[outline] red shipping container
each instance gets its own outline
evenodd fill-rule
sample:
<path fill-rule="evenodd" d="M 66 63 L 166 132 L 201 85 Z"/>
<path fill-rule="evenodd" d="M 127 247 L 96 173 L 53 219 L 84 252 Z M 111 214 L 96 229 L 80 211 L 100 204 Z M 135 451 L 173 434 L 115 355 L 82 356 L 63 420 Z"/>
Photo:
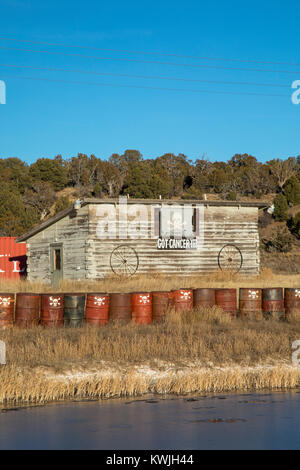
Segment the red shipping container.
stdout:
<path fill-rule="evenodd" d="M 19 279 L 26 276 L 27 261 L 26 251 L 26 243 L 15 243 L 16 237 L 0 237 L 0 279 Z"/>

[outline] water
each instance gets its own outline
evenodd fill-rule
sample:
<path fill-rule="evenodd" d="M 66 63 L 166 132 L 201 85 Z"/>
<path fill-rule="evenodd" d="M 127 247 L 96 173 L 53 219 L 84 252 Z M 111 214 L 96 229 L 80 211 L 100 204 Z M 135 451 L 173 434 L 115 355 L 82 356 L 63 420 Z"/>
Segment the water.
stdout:
<path fill-rule="evenodd" d="M 153 397 L 146 399 L 109 400 L 96 402 L 72 402 L 53 404 L 41 407 L 24 408 L 0 413 L 0 449 L 158 449 L 169 449 L 296 449 L 300 448 L 300 392 L 288 392 L 216 395 L 188 397 Z"/>

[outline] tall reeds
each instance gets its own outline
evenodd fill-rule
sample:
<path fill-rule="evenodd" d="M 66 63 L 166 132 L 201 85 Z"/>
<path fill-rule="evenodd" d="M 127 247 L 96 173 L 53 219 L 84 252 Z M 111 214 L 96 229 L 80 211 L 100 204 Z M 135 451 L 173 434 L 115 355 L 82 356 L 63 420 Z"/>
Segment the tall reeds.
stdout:
<path fill-rule="evenodd" d="M 300 386 L 300 369 L 291 365 L 291 344 L 296 339 L 300 339 L 300 322 L 261 321 L 233 319 L 216 307 L 212 309 L 201 309 L 186 313 L 170 311 L 164 323 L 145 326 L 110 324 L 101 328 L 88 327 L 55 329 L 38 327 L 29 330 L 15 328 L 0 332 L 0 340 L 5 341 L 7 350 L 7 364 L 0 367 L 0 403 L 15 402 L 42 403 L 53 400 L 62 400 L 68 398 L 130 396 L 148 393 L 193 393 L 198 392 L 271 388 L 288 388 Z"/>

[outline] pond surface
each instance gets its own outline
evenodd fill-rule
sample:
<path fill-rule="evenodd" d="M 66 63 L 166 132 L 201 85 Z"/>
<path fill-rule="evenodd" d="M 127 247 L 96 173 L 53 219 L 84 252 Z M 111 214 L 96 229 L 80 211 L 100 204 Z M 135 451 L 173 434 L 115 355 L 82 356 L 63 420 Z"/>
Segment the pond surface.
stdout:
<path fill-rule="evenodd" d="M 135 399 L 118 399 L 101 401 L 67 402 L 0 412 L 0 449 L 128 449 L 153 449 L 157 450 L 198 449 L 300 449 L 300 391 L 288 392 L 209 395 L 202 395 L 190 397 L 151 397 Z"/>

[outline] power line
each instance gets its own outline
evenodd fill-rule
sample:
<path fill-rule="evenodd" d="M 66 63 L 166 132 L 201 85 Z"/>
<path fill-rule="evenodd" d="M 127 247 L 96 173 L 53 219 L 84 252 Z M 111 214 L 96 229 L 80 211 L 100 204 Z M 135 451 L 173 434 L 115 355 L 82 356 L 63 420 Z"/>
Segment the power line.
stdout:
<path fill-rule="evenodd" d="M 0 63 L 0 67 L 18 68 L 22 68 L 40 70 L 59 72 L 77 73 L 84 74 L 92 75 L 111 76 L 128 78 L 149 79 L 168 80 L 201 83 L 221 84 L 230 85 L 238 85 L 255 86 L 270 87 L 291 88 L 287 85 L 266 83 L 252 82 L 224 81 L 214 80 L 190 79 L 175 77 L 166 76 L 146 75 L 126 74 L 120 73 L 98 72 L 82 70 L 77 70 L 61 68 L 57 68 L 41 66 L 32 66 L 13 64 Z"/>
<path fill-rule="evenodd" d="M 100 60 L 108 60 L 121 62 L 140 63 L 148 64 L 167 65 L 175 66 L 179 67 L 202 68 L 208 69 L 229 70 L 243 71 L 265 73 L 280 73 L 293 74 L 300 73 L 300 71 L 276 70 L 256 69 L 248 68 L 244 68 L 230 67 L 210 65 L 190 64 L 185 63 L 165 62 L 154 61 L 135 59 L 126 59 L 109 57 L 91 56 L 84 55 L 80 54 L 62 53 L 61 52 L 45 51 L 30 49 L 13 48 L 2 46 L 0 46 L 0 49 L 5 50 L 11 50 L 25 52 L 38 53 L 50 55 L 55 55 L 73 57 L 77 57 L 93 59 Z"/>
<path fill-rule="evenodd" d="M 254 59 L 253 60 L 249 59 L 225 58 L 217 57 L 198 56 L 190 55 L 176 54 L 155 52 L 139 50 L 129 50 L 109 48 L 105 48 L 89 46 L 82 46 L 67 44 L 62 44 L 49 42 L 30 40 L 10 38 L 4 37 L 0 37 L 0 40 L 35 44 L 42 45 L 61 47 L 74 48 L 79 49 L 98 50 L 110 52 L 116 52 L 133 54 L 146 55 L 153 55 L 158 56 L 182 58 L 202 60 L 218 61 L 231 62 L 238 62 L 251 63 L 271 65 L 282 65 L 299 66 L 299 63 L 293 63 L 277 61 L 266 61 Z"/>
<path fill-rule="evenodd" d="M 99 86 L 128 88 L 137 89 L 146 89 L 162 91 L 176 91 L 185 92 L 215 94 L 246 96 L 276 97 L 282 97 L 287 98 L 289 95 L 279 94 L 253 93 L 251 92 L 234 92 L 226 91 L 210 90 L 190 89 L 157 87 L 149 86 L 130 85 L 95 82 L 74 81 L 66 80 L 52 79 L 36 77 L 28 77 L 20 76 L 6 75 L 6 77 L 17 79 L 26 80 L 31 80 L 53 82 L 58 83 L 75 84 L 88 85 Z"/>

